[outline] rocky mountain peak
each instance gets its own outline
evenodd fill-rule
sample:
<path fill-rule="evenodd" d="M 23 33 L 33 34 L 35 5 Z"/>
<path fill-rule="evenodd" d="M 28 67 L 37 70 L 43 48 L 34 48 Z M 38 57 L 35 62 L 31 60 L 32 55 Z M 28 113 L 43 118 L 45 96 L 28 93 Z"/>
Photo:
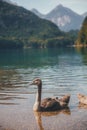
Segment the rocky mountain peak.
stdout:
<path fill-rule="evenodd" d="M 63 5 L 60 4 L 57 6 L 47 14 L 43 16 L 43 15 L 40 14 L 42 13 L 38 13 L 38 15 L 35 11 L 35 14 L 39 16 L 41 18 L 43 18 L 51 21 L 57 25 L 61 30 L 66 31 L 75 30 L 80 29 L 81 26 L 84 18 L 83 16 L 78 14 L 72 10 L 68 8 L 63 6 Z"/>

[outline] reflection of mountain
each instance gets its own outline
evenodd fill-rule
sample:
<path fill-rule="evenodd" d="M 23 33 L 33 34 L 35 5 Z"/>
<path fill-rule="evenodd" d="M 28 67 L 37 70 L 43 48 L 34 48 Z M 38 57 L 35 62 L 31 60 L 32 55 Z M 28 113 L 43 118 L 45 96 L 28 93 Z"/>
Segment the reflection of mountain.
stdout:
<path fill-rule="evenodd" d="M 72 54 L 76 54 L 74 48 L 64 48 L 60 49 L 33 49 L 35 50 L 31 49 L 20 50 L 14 50 L 10 51 L 12 50 L 8 51 L 10 50 L 5 51 L 5 50 L 0 53 L 0 67 L 6 66 L 10 67 L 25 68 L 32 67 L 30 68 L 39 67 L 43 67 L 56 65 L 58 64 L 58 60 L 62 57 L 60 57 L 61 53 L 63 56 L 63 54 L 70 55 L 72 52 Z"/>
<path fill-rule="evenodd" d="M 80 29 L 82 22 L 84 18 L 83 16 L 76 13 L 70 9 L 65 7 L 61 5 L 58 5 L 57 7 L 52 10 L 52 11 L 45 15 L 41 15 L 41 13 L 40 13 L 36 10 L 34 9 L 32 10 L 33 12 L 34 13 L 40 17 L 51 21 L 57 25 L 61 30 L 68 31 L 74 29 L 74 30 L 79 29 Z"/>

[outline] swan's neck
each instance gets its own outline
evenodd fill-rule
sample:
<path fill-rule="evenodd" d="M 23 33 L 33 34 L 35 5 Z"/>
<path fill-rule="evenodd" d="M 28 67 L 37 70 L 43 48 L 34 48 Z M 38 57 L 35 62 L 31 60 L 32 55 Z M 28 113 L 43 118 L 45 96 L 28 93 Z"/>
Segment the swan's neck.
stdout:
<path fill-rule="evenodd" d="M 41 106 L 40 108 L 41 102 L 41 97 L 42 85 L 40 85 L 39 87 L 38 85 L 38 90 L 36 96 L 35 105 L 34 103 L 33 110 L 36 111 L 40 111 Z"/>

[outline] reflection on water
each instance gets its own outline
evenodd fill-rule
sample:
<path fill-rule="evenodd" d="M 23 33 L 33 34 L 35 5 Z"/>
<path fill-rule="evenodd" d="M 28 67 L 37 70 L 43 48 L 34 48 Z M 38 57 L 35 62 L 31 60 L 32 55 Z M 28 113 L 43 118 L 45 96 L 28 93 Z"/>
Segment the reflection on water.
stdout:
<path fill-rule="evenodd" d="M 13 85 L 11 81 L 13 80 L 11 80 L 14 76 L 16 73 L 16 71 L 14 70 L 0 70 L 0 89 L 4 89 L 4 87 L 8 87 L 7 88 L 11 87 L 12 89 Z"/>
<path fill-rule="evenodd" d="M 86 130 L 87 126 L 85 123 L 87 120 L 87 109 L 84 109 L 84 107 L 78 107 L 78 104 L 77 93 L 82 93 L 86 95 L 87 95 L 87 49 L 77 50 L 73 48 L 68 48 L 64 49 L 39 49 L 15 50 L 11 51 L 7 50 L 7 51 L 0 50 L 0 130 L 38 130 L 39 125 L 39 130 L 64 130 L 75 130 L 79 129 Z M 70 104 L 69 105 L 70 111 L 63 111 L 50 113 L 33 113 L 33 110 L 32 110 L 35 98 L 35 94 L 38 88 L 29 86 L 29 82 L 36 78 L 36 77 L 40 77 L 42 79 L 43 83 L 42 98 L 46 97 L 55 96 L 59 96 L 59 97 L 68 93 L 71 94 Z M 36 125 L 36 120 L 37 120 L 38 126 Z M 35 114 L 35 118 L 34 119 L 34 114 Z"/>
<path fill-rule="evenodd" d="M 49 117 L 54 116 L 55 116 L 61 113 L 69 115 L 71 114 L 70 111 L 69 107 L 68 109 L 60 110 L 62 111 L 49 112 L 34 112 L 34 114 L 37 124 L 39 128 L 39 130 L 44 130 L 44 127 L 42 121 L 42 116 L 48 117 L 49 115 Z"/>
<path fill-rule="evenodd" d="M 68 62 L 70 64 L 74 64 L 76 61 L 77 58 L 78 62 L 79 65 L 79 62 L 83 59 L 79 59 L 81 58 L 81 53 L 78 53 L 74 50 L 76 49 L 70 48 L 66 48 L 68 49 L 36 49 L 20 50 L 16 50 L 10 51 L 12 50 L 8 51 L 10 50 L 4 51 L 0 51 L 0 60 L 1 58 L 0 66 L 3 67 L 12 68 L 10 67 L 15 68 L 34 68 L 48 66 L 54 66 L 61 62 L 65 63 L 66 64 Z M 75 59 L 75 61 L 72 61 L 71 58 L 74 59 Z M 68 61 L 66 62 L 64 61 Z"/>
<path fill-rule="evenodd" d="M 79 103 L 78 108 L 82 109 L 80 108 L 84 109 L 87 109 L 87 105 L 85 104 Z"/>

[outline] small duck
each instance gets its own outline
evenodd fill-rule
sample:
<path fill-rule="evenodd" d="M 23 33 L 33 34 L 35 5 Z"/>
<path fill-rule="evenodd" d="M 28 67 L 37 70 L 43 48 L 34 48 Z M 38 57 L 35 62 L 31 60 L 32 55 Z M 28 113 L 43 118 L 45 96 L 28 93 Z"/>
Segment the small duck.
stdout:
<path fill-rule="evenodd" d="M 78 94 L 77 96 L 79 100 L 79 103 L 87 105 L 87 96 L 86 96 L 82 94 Z"/>
<path fill-rule="evenodd" d="M 48 98 L 46 98 L 41 101 L 42 87 L 42 83 L 41 79 L 37 78 L 38 79 L 33 80 L 31 84 L 29 85 L 37 85 L 38 90 L 36 96 L 36 100 L 34 105 L 33 108 L 34 111 L 54 111 L 63 109 L 67 108 L 69 103 L 70 97 L 70 95 L 66 95 L 59 99 L 58 97 Z"/>

